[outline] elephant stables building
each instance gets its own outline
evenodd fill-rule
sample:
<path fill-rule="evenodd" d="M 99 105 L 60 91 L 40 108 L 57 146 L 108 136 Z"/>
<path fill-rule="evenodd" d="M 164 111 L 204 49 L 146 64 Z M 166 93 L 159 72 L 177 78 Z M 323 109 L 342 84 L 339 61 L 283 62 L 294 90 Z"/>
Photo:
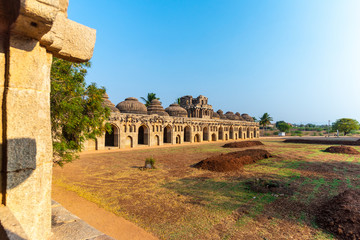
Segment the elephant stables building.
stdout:
<path fill-rule="evenodd" d="M 214 112 L 211 105 L 208 105 L 208 98 L 201 95 L 196 98 L 189 96 L 180 97 L 180 104 L 171 104 L 168 108 L 164 109 L 159 100 L 153 100 L 148 107 L 131 96 L 115 106 L 108 98 L 107 94 L 104 95 L 104 104 L 111 109 L 111 115 L 108 121 L 112 127 L 112 133 L 106 133 L 95 140 L 89 140 L 85 145 L 85 150 L 97 150 L 135 148 L 149 146 L 154 146 L 184 144 L 188 144 L 202 142 L 210 142 L 259 138 L 259 125 L 247 114 L 227 112 L 224 115 L 222 110 Z"/>

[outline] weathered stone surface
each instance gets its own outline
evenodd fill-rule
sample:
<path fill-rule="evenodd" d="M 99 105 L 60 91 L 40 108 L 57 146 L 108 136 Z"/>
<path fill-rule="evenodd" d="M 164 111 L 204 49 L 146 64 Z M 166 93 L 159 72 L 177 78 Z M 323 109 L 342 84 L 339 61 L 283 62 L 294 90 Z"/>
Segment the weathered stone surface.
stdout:
<path fill-rule="evenodd" d="M 52 226 L 55 227 L 69 222 L 81 220 L 78 217 L 70 213 L 70 212 L 60 205 L 56 207 L 52 207 Z"/>
<path fill-rule="evenodd" d="M 69 240 L 80 239 L 78 240 L 85 239 L 91 239 L 102 235 L 104 234 L 89 225 L 85 222 L 81 220 L 77 220 L 72 222 L 53 227 L 52 230 L 53 234 L 50 240 Z"/>
<path fill-rule="evenodd" d="M 92 56 L 96 39 L 96 30 L 90 28 L 67 19 L 65 13 L 59 12 L 56 17 L 55 21 L 50 31 L 44 35 L 41 39 L 41 44 L 45 45 L 49 51 L 50 51 L 56 56 L 73 61 L 85 61 L 89 60 Z"/>
<path fill-rule="evenodd" d="M 0 232 L 0 239 L 5 239 L 7 238 L 13 240 L 17 240 L 28 239 L 28 238 L 21 226 L 17 220 L 8 208 L 4 206 L 0 206 L 0 223 L 2 228 L 4 228 L 6 236 L 1 235 L 2 233 Z"/>
<path fill-rule="evenodd" d="M 52 163 L 49 163 L 37 166 L 35 170 L 29 169 L 7 173 L 7 184 L 6 205 L 11 211 L 20 223 L 22 227 L 30 239 L 46 239 L 50 236 L 51 222 L 51 185 Z"/>
<path fill-rule="evenodd" d="M 114 238 L 112 238 L 106 235 L 100 235 L 102 236 L 98 236 L 87 240 L 114 240 Z"/>

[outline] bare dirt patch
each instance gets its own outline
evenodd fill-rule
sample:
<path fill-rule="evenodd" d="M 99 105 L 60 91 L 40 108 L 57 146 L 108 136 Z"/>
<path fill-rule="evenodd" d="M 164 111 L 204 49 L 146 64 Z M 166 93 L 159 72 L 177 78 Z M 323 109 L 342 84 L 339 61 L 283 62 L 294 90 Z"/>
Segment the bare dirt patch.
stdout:
<path fill-rule="evenodd" d="M 337 235 L 341 239 L 347 239 L 351 240 L 356 239 L 360 239 L 360 190 L 347 190 L 342 193 L 336 196 L 332 199 L 324 204 L 321 209 L 317 217 L 317 221 L 320 226 L 333 233 Z"/>
<path fill-rule="evenodd" d="M 323 151 L 331 153 L 350 154 L 352 154 L 357 155 L 355 154 L 360 154 L 360 152 L 355 149 L 351 147 L 345 146 L 332 146 L 328 148 Z"/>
<path fill-rule="evenodd" d="M 248 188 L 249 189 L 255 192 L 266 193 L 272 193 L 277 194 L 280 196 L 288 195 L 292 195 L 294 191 L 290 188 L 289 184 L 285 184 L 279 181 L 275 180 L 267 180 L 259 178 L 254 180 L 245 182 L 245 184 Z"/>
<path fill-rule="evenodd" d="M 316 144 L 335 145 L 345 145 L 360 146 L 360 139 L 356 141 L 350 140 L 335 140 L 331 138 L 332 139 L 300 139 L 294 138 L 296 139 L 287 139 L 283 141 L 286 143 L 299 143 L 312 144 Z"/>
<path fill-rule="evenodd" d="M 225 148 L 242 148 L 249 147 L 258 146 L 265 145 L 262 142 L 258 141 L 242 141 L 240 142 L 236 142 L 228 143 L 223 146 Z"/>
<path fill-rule="evenodd" d="M 224 172 L 240 170 L 244 165 L 254 163 L 259 160 L 272 157 L 268 151 L 261 149 L 247 149 L 249 150 L 233 152 L 229 153 L 211 157 L 201 161 L 194 165 L 193 167 L 202 169 L 207 170 L 219 172 Z"/>

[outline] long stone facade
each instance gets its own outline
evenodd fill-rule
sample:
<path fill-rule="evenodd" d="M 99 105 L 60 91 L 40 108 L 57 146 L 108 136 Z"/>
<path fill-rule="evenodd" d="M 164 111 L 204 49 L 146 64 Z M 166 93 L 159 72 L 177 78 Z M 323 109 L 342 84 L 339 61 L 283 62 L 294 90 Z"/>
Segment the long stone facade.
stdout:
<path fill-rule="evenodd" d="M 106 133 L 97 139 L 86 142 L 85 146 L 85 150 L 94 150 L 117 149 L 136 148 L 140 147 L 197 143 L 198 142 L 211 142 L 233 140 L 259 138 L 259 124 L 251 119 L 247 120 L 237 116 L 231 112 L 227 113 L 228 117 L 221 117 L 212 110 L 212 106 L 207 104 L 208 99 L 203 96 L 198 97 L 195 104 L 190 103 L 191 96 L 186 96 L 181 98 L 181 106 L 177 104 L 171 104 L 165 111 L 158 100 L 153 100 L 147 108 L 135 98 L 129 98 L 115 106 L 108 99 L 107 94 L 105 97 L 105 104 L 111 108 L 112 112 L 108 121 L 112 127 L 112 133 Z M 198 102 L 199 99 L 205 102 Z M 199 105 L 205 105 L 204 107 Z"/>

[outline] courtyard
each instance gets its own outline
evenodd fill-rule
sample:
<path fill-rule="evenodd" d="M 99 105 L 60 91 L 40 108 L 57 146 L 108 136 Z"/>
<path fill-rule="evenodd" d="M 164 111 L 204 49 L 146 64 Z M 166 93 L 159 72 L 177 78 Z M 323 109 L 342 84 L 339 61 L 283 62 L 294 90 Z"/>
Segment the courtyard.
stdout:
<path fill-rule="evenodd" d="M 121 150 L 90 152 L 83 153 L 79 159 L 62 167 L 55 167 L 53 171 L 53 181 L 54 191 L 61 189 L 74 193 L 106 210 L 126 219 L 134 223 L 160 239 L 333 239 L 332 235 L 319 228 L 314 218 L 320 205 L 346 189 L 358 189 L 360 185 L 360 157 L 342 154 L 334 154 L 323 152 L 327 145 L 284 143 L 279 138 L 260 139 L 264 145 L 251 148 L 268 150 L 274 157 L 245 166 L 242 170 L 233 172 L 214 172 L 193 168 L 192 165 L 206 158 L 224 153 L 248 149 L 223 148 L 224 142 L 209 143 L 153 148 L 142 148 L 134 150 Z M 263 181 L 274 181 L 282 187 L 275 191 L 258 191 L 247 184 Z M 145 158 L 154 157 L 156 169 L 143 170 Z M 354 146 L 355 149 L 360 150 L 360 146 Z"/>

